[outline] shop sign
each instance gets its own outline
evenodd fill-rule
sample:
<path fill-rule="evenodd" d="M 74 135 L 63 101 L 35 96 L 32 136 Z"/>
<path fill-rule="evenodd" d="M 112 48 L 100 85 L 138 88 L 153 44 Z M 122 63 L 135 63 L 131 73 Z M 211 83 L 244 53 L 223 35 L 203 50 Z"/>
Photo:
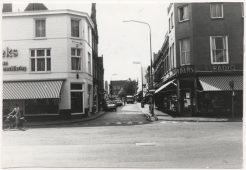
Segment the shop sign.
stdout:
<path fill-rule="evenodd" d="M 193 74 L 195 71 L 194 66 L 185 66 L 177 68 L 174 70 L 175 74 L 181 75 L 179 74 Z"/>
<path fill-rule="evenodd" d="M 216 72 L 221 72 L 232 71 L 236 71 L 236 69 L 235 65 L 213 65 L 213 71 Z"/>
<path fill-rule="evenodd" d="M 26 67 L 21 67 L 23 66 L 18 67 L 16 66 L 12 66 L 10 67 L 5 67 L 4 66 L 3 71 L 26 71 L 27 70 Z"/>
<path fill-rule="evenodd" d="M 8 48 L 7 46 L 6 50 L 3 50 L 3 58 L 6 57 L 17 57 L 18 55 L 18 50 L 14 49 L 13 50 Z"/>

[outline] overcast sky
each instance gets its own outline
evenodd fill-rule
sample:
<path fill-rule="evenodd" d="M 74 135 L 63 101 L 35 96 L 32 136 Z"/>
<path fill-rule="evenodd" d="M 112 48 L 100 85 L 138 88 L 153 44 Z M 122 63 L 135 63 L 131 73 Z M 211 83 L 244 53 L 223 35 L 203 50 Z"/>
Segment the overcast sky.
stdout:
<path fill-rule="evenodd" d="M 104 80 L 110 81 L 112 77 L 112 80 L 124 80 L 129 78 L 134 79 L 138 79 L 141 83 L 141 72 L 140 65 L 133 64 L 133 61 L 140 61 L 144 67 L 150 65 L 150 46 L 149 29 L 148 25 L 131 22 L 124 23 L 123 20 L 136 20 L 149 23 L 151 27 L 152 41 L 152 52 L 158 53 L 164 41 L 164 38 L 168 28 L 167 8 L 169 4 L 163 1 L 160 2 L 146 3 L 103 3 L 96 2 L 99 42 L 98 46 L 99 50 L 99 56 L 104 56 L 104 70 L 105 68 Z M 56 9 L 68 9 L 85 12 L 91 14 L 91 1 L 87 1 L 88 3 L 81 1 L 80 2 L 70 1 L 67 3 L 64 1 L 51 1 L 54 3 L 50 3 L 47 1 L 42 1 L 49 10 Z M 24 10 L 28 4 L 27 2 L 35 2 L 34 0 L 23 3 L 19 3 L 22 1 L 13 2 L 13 12 L 24 11 Z M 7 3 L 12 1 L 3 1 Z M 113 74 L 118 74 L 115 76 L 111 76 Z"/>

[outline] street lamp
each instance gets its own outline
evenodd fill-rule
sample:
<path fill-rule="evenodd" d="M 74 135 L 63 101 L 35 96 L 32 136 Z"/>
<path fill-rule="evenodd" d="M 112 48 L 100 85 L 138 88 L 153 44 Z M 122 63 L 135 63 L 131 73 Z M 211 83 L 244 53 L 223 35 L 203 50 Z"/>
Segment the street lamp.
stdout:
<path fill-rule="evenodd" d="M 128 21 L 122 21 L 125 22 L 135 22 L 148 25 L 149 26 L 150 36 L 150 76 L 151 74 L 150 79 L 150 88 L 149 88 L 150 90 L 153 86 L 153 82 L 152 67 L 152 50 L 151 35 L 151 28 L 149 24 L 145 22 L 138 21 L 134 20 L 130 20 Z"/>
<path fill-rule="evenodd" d="M 142 99 L 143 97 L 143 78 L 142 67 L 142 63 L 138 61 L 134 61 L 133 64 L 141 64 L 141 72 L 142 86 Z"/>

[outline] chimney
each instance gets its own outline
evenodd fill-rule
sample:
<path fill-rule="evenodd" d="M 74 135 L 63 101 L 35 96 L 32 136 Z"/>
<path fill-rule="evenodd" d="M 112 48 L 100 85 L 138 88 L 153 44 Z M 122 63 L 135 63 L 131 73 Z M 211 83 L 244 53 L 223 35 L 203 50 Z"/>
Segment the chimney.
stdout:
<path fill-rule="evenodd" d="M 3 7 L 2 12 L 12 12 L 12 4 L 10 3 L 6 3 L 2 5 L 4 6 Z"/>

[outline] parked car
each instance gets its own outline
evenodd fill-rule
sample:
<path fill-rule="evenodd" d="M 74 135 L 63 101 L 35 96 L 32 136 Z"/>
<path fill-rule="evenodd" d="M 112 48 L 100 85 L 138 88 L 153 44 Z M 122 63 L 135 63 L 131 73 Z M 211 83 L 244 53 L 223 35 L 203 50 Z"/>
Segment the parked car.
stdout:
<path fill-rule="evenodd" d="M 103 108 L 105 111 L 109 110 L 113 110 L 117 111 L 117 106 L 115 102 L 110 100 L 109 100 L 107 101 L 106 101 L 103 107 Z"/>
<path fill-rule="evenodd" d="M 123 106 L 123 102 L 122 101 L 118 99 L 119 100 L 115 100 L 117 106 Z"/>

